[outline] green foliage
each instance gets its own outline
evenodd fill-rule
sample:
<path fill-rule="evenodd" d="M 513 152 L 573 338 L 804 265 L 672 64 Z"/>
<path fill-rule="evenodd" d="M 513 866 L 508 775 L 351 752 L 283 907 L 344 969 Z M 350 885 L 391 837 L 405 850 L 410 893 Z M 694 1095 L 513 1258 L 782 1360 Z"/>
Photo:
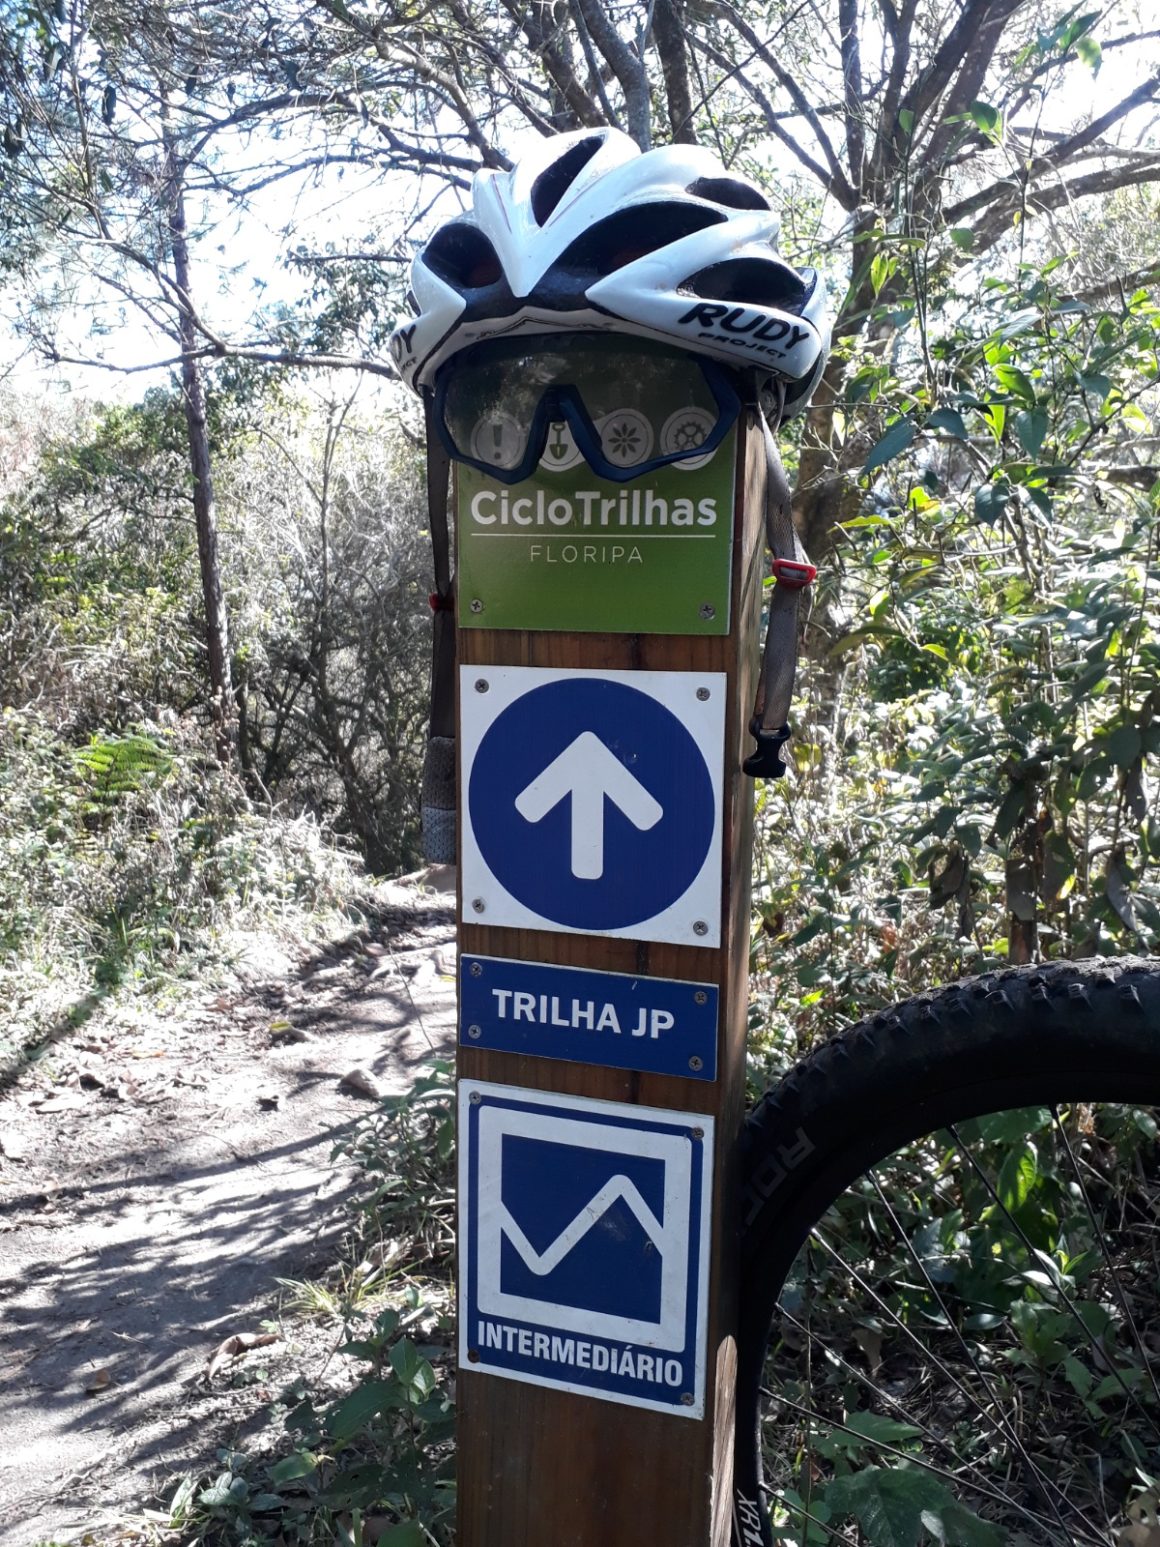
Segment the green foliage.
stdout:
<path fill-rule="evenodd" d="M 358 891 L 355 866 L 321 837 L 329 829 L 383 874 L 413 867 L 417 857 L 419 775 L 429 641 L 425 545 L 411 454 L 352 416 L 350 403 L 319 412 L 283 380 L 261 391 L 246 372 L 233 372 L 211 396 L 210 415 L 220 467 L 221 546 L 228 563 L 239 720 L 238 769 L 223 773 L 214 754 L 202 655 L 204 629 L 180 400 L 172 391 L 152 391 L 139 403 L 37 424 L 19 403 L 7 402 L 0 429 L 12 450 L 9 487 L 0 489 L 0 833 L 0 993 L 5 1001 L 6 1056 L 39 1044 L 71 1014 L 87 1015 L 94 994 L 152 986 L 197 971 L 228 926 L 272 919 Z"/>
<path fill-rule="evenodd" d="M 770 1058 L 777 1067 L 813 1038 L 920 986 L 1009 959 L 1154 948 L 1160 935 L 1160 830 L 1149 776 L 1160 748 L 1160 560 L 1157 553 L 1157 499 L 1136 442 L 1150 436 L 1159 396 L 1160 308 L 1142 291 L 1109 305 L 1088 304 L 1061 291 L 1062 266 L 1054 259 L 1008 280 L 988 273 L 973 296 L 935 286 L 885 355 L 870 342 L 854 358 L 838 430 L 861 439 L 859 501 L 847 521 L 818 610 L 806 680 L 808 707 L 794 744 L 798 778 L 760 795 L 754 1026 L 770 1028 Z"/>
<path fill-rule="evenodd" d="M 231 589 L 240 755 L 254 787 L 326 814 L 339 832 L 350 835 L 373 871 L 384 875 L 412 868 L 418 863 L 418 803 L 430 648 L 429 551 L 418 464 L 400 436 L 383 434 L 381 418 L 395 405 L 382 401 L 372 416 L 356 411 L 354 397 L 317 403 L 281 388 L 262 400 L 260 427 L 239 436 L 235 455 L 221 463 L 218 480 L 226 573 L 245 578 Z"/>
<path fill-rule="evenodd" d="M 786 1520 L 799 1522 L 805 1510 L 834 1529 L 853 1518 L 872 1546 L 933 1541 L 984 1546 L 1021 1541 L 1028 1508 L 1039 1518 L 1035 1540 L 1052 1538 L 1051 1509 L 1022 1461 L 1027 1453 L 1071 1505 L 1109 1522 L 1127 1512 L 1160 1416 L 1147 1355 L 1128 1312 L 1153 1293 L 1150 1220 L 1158 1186 L 1152 1114 L 1125 1108 L 1074 1108 L 1055 1115 L 1046 1108 L 1011 1111 L 972 1121 L 897 1153 L 852 1187 L 827 1216 L 788 1279 L 766 1383 L 809 1417 L 792 1440 L 784 1422 L 770 1423 L 769 1459 Z M 812 1476 L 811 1498 L 804 1497 L 802 1475 Z"/>
<path fill-rule="evenodd" d="M 855 1517 L 870 1547 L 919 1547 L 920 1542 L 934 1540 L 947 1547 L 1002 1547 L 1003 1534 L 957 1503 L 945 1484 L 928 1473 L 917 1469 L 868 1467 L 858 1472 L 837 1478 L 825 1489 L 826 1518 L 832 1523 L 845 1517 Z"/>
<path fill-rule="evenodd" d="M 421 1076 L 402 1100 L 389 1101 L 335 1152 L 356 1162 L 370 1184 L 362 1208 L 364 1230 L 370 1238 L 403 1239 L 410 1255 L 438 1276 L 448 1272 L 454 1245 L 454 1158 L 455 1128 L 453 1067 L 447 1063 L 435 1063 L 431 1073 Z"/>
<path fill-rule="evenodd" d="M 238 782 L 219 767 L 205 739 L 191 725 L 144 725 L 124 736 L 95 736 L 82 748 L 71 747 L 37 713 L 9 709 L 0 714 L 0 1023 L 6 1028 L 0 1054 L 6 1072 L 112 989 L 157 991 L 177 978 L 195 976 L 223 957 L 223 935 L 231 929 L 332 904 L 357 892 L 360 881 L 353 864 L 325 841 L 315 821 L 256 813 Z"/>
<path fill-rule="evenodd" d="M 760 793 L 750 1016 L 755 1073 L 764 1082 L 820 1037 L 930 984 L 1012 960 L 1154 950 L 1160 940 L 1160 836 L 1153 784 L 1160 737 L 1158 500 L 1149 452 L 1160 401 L 1160 309 L 1146 291 L 1087 301 L 1065 289 L 1066 265 L 1054 259 L 952 280 L 938 242 L 883 232 L 882 285 L 833 422 L 849 484 L 840 541 L 814 615 L 794 778 Z M 1041 1109 L 983 1120 L 896 1156 L 843 1198 L 791 1275 L 766 1385 L 788 1401 L 772 1406 L 767 1448 L 783 1536 L 796 1542 L 1019 1542 L 1027 1500 L 1039 1516 L 1031 1537 L 1054 1540 L 1050 1508 L 1034 1488 L 1008 1489 L 1016 1442 L 987 1422 L 958 1387 L 985 1372 L 984 1408 L 1009 1414 L 1043 1471 L 1097 1520 L 1129 1520 L 1155 1438 L 1156 1404 L 1148 1366 L 1123 1310 L 1152 1293 L 1148 1225 L 1157 1192 L 1152 1114 L 1075 1108 L 1061 1119 L 1088 1183 L 1085 1197 L 1052 1114 Z"/>

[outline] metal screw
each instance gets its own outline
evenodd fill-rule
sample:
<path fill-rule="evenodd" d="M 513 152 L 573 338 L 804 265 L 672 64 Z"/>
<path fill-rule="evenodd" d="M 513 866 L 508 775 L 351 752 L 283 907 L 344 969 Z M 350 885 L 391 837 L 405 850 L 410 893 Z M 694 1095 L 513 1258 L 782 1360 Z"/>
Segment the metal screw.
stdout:
<path fill-rule="evenodd" d="M 489 682 L 485 679 L 477 679 L 474 685 L 476 693 L 486 693 L 489 689 Z"/>
<path fill-rule="evenodd" d="M 480 1359 L 480 1355 L 478 1350 L 473 1348 L 468 1350 L 468 1359 L 470 1362 L 477 1363 Z"/>
<path fill-rule="evenodd" d="M 700 1071 L 703 1066 L 703 1060 L 698 1056 L 694 1055 L 688 1060 L 689 1068 L 694 1071 Z"/>
<path fill-rule="evenodd" d="M 484 605 L 481 599 L 477 598 L 472 598 L 470 602 L 470 611 L 474 614 L 482 613 L 484 609 Z"/>
<path fill-rule="evenodd" d="M 708 932 L 708 925 L 705 921 L 697 920 L 693 924 L 693 932 L 699 936 L 705 936 Z"/>
<path fill-rule="evenodd" d="M 476 1105 L 480 1104 L 482 1098 L 480 1092 L 472 1092 L 469 1098 L 470 1104 Z"/>
<path fill-rule="evenodd" d="M 482 1033 L 481 1028 L 478 1024 L 474 1024 L 468 1027 L 467 1032 L 468 1037 L 472 1039 L 479 1039 Z"/>
<path fill-rule="evenodd" d="M 472 908 L 477 913 L 483 913 L 486 909 L 486 904 L 483 898 L 475 898 L 472 902 Z"/>
<path fill-rule="evenodd" d="M 695 1004 L 702 1005 L 707 1003 L 708 998 L 707 993 L 703 990 L 697 990 L 694 995 Z M 472 969 L 473 972 L 479 971 L 477 963 Z"/>
<path fill-rule="evenodd" d="M 704 1139 L 704 1130 L 698 1126 L 690 1130 L 693 1141 L 699 1141 Z M 473 1095 L 472 1100 L 476 1100 L 479 1098 Z"/>
<path fill-rule="evenodd" d="M 711 697 L 710 691 L 707 687 L 702 687 L 697 689 L 696 694 L 698 701 L 705 702 Z"/>
<path fill-rule="evenodd" d="M 700 607 L 699 612 L 700 617 L 704 620 L 712 620 L 716 614 L 716 609 L 712 604 L 706 603 Z"/>
<path fill-rule="evenodd" d="M 477 962 L 473 962 L 470 967 L 470 974 L 474 977 L 481 977 L 483 970 L 481 963 Z"/>
<path fill-rule="evenodd" d="M 694 1404 L 694 1398 L 692 1393 L 685 1392 L 681 1395 L 680 1400 L 682 1405 L 691 1406 Z"/>

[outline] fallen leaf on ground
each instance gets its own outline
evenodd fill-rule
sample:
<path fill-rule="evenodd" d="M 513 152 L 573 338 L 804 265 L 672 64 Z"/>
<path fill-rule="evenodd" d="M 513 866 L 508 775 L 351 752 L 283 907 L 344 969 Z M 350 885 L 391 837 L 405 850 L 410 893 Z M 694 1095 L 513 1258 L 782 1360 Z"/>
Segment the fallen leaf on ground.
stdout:
<path fill-rule="evenodd" d="M 85 1382 L 84 1388 L 85 1394 L 98 1394 L 106 1390 L 113 1382 L 112 1372 L 109 1367 L 102 1367 L 91 1374 Z"/>
<path fill-rule="evenodd" d="M 340 1082 L 340 1088 L 346 1088 L 375 1100 L 380 1100 L 385 1092 L 382 1085 L 370 1071 L 362 1068 L 355 1068 L 348 1072 Z"/>
<path fill-rule="evenodd" d="M 227 1364 L 251 1349 L 271 1344 L 279 1340 L 277 1333 L 262 1333 L 260 1334 L 236 1334 L 224 1339 L 208 1360 L 203 1375 L 203 1379 L 208 1385 L 217 1372 Z"/>
<path fill-rule="evenodd" d="M 49 1095 L 38 1103 L 38 1109 L 43 1114 L 48 1114 L 88 1107 L 89 1103 L 83 1096 L 70 1092 L 62 1092 L 58 1094 Z"/>
<path fill-rule="evenodd" d="M 1117 1547 L 1160 1547 L 1160 1501 L 1152 1494 L 1145 1494 L 1135 1500 L 1128 1508 L 1129 1524 L 1116 1533 Z"/>
<path fill-rule="evenodd" d="M 16 1161 L 24 1159 L 27 1153 L 27 1139 L 21 1134 L 12 1130 L 0 1130 L 0 1151 L 6 1158 Z"/>
<path fill-rule="evenodd" d="M 882 1361 L 883 1334 L 879 1330 L 868 1328 L 859 1328 L 854 1331 L 854 1339 L 865 1356 L 872 1377 L 877 1377 Z"/>
<path fill-rule="evenodd" d="M 289 1042 L 304 1042 L 316 1040 L 311 1033 L 286 1021 L 275 1021 L 270 1024 L 270 1036 L 278 1041 Z"/>

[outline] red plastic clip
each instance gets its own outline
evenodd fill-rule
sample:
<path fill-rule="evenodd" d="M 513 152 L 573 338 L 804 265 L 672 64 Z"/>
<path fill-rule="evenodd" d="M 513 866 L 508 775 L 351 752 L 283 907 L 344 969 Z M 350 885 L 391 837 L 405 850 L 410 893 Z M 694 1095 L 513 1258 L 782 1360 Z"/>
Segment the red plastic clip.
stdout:
<path fill-rule="evenodd" d="M 430 593 L 428 599 L 429 605 L 433 613 L 451 609 L 453 604 L 451 594 L 441 595 L 438 591 Z"/>
<path fill-rule="evenodd" d="M 774 576 L 778 582 L 792 589 L 799 589 L 811 585 L 817 576 L 817 567 L 810 563 L 792 559 L 775 557 L 772 561 L 772 568 Z"/>

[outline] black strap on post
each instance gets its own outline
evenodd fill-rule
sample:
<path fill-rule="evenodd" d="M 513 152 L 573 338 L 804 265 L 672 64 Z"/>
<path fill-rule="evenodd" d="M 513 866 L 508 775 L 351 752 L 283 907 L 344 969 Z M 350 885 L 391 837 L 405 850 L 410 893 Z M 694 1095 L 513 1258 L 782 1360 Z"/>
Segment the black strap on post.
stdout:
<path fill-rule="evenodd" d="M 434 614 L 428 743 L 425 750 L 421 802 L 423 850 L 427 863 L 456 863 L 456 780 L 455 725 L 456 625 L 448 516 L 450 457 L 434 425 L 431 393 L 424 393 L 427 473 L 426 478 L 435 588 L 429 599 Z"/>
<path fill-rule="evenodd" d="M 774 577 L 761 670 L 750 730 L 756 741 L 756 750 L 743 762 L 743 771 L 753 778 L 779 778 L 786 772 L 781 750 L 791 734 L 788 722 L 796 672 L 801 594 L 816 578 L 816 568 L 810 563 L 794 526 L 790 491 L 771 430 L 765 416 L 761 415 L 767 462 L 766 497 L 766 541 L 771 553 Z"/>

